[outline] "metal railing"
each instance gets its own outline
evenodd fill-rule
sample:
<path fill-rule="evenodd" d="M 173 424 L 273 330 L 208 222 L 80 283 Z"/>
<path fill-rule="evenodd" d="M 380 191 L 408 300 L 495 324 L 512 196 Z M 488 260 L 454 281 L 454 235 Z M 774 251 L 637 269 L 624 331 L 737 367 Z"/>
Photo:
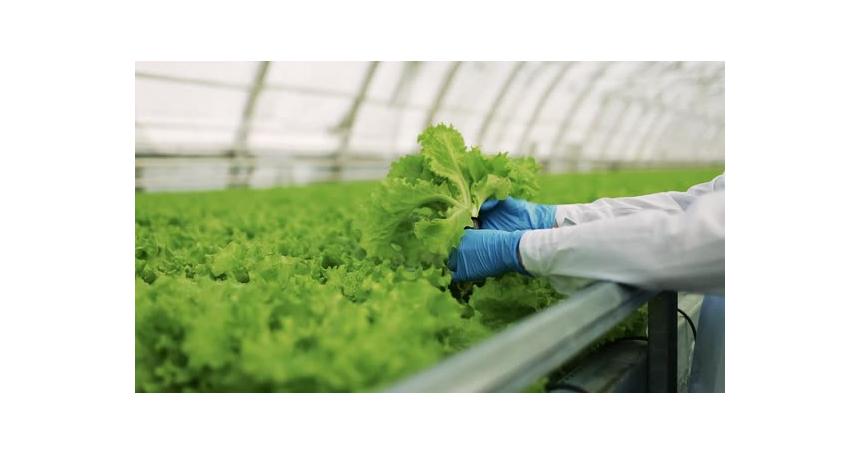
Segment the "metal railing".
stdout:
<path fill-rule="evenodd" d="M 389 392 L 513 392 L 522 390 L 565 363 L 649 301 L 648 322 L 649 339 L 648 348 L 648 390 L 654 392 L 675 392 L 677 388 L 677 292 L 646 291 L 614 283 L 597 282 L 554 306 L 528 317 L 487 340 L 391 387 Z"/>

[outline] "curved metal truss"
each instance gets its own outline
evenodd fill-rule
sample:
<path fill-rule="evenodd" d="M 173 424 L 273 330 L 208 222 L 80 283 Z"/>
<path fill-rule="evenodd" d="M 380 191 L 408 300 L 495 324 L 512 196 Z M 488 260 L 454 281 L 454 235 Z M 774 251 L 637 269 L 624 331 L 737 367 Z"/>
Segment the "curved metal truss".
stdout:
<path fill-rule="evenodd" d="M 193 62 L 139 62 L 136 67 L 136 156 L 139 187 L 148 189 L 239 185 L 266 185 L 325 179 L 373 178 L 383 174 L 390 159 L 416 150 L 415 136 L 430 123 L 451 123 L 462 132 L 467 142 L 490 152 L 501 151 L 534 156 L 552 170 L 569 170 L 585 166 L 622 166 L 719 163 L 724 159 L 724 64 L 720 62 Z"/>

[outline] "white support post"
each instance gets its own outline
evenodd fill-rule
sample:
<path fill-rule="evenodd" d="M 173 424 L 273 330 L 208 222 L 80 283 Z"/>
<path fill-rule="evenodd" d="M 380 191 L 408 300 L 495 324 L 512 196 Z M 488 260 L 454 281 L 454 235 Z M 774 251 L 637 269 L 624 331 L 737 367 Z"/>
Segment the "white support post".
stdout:
<path fill-rule="evenodd" d="M 264 86 L 270 63 L 267 61 L 263 61 L 258 64 L 252 84 L 248 89 L 248 93 L 230 153 L 230 157 L 233 161 L 230 168 L 229 186 L 247 187 L 254 168 L 253 164 L 246 164 L 249 160 L 250 155 L 247 142 L 253 122 L 257 100 Z M 240 165 L 239 161 L 244 162 Z"/>

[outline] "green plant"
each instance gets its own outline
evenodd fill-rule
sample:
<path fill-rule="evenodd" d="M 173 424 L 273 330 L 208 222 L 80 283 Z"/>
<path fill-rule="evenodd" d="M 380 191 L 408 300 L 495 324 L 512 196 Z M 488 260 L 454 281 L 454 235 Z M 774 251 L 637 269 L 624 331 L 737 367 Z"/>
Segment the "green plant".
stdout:
<path fill-rule="evenodd" d="M 388 175 L 371 197 L 362 240 L 362 245 L 370 255 L 391 259 L 394 263 L 442 265 L 463 234 L 463 229 L 472 226 L 482 203 L 490 198 L 503 199 L 510 195 L 522 198 L 533 197 L 538 191 L 536 182 L 538 167 L 533 158 L 510 158 L 507 154 L 485 155 L 476 147 L 467 149 L 459 132 L 449 126 L 437 125 L 427 129 L 419 137 L 420 150 L 418 154 L 404 156 L 392 165 Z"/>
<path fill-rule="evenodd" d="M 559 297 L 545 281 L 512 274 L 475 285 L 468 299 L 451 295 L 449 272 L 440 264 L 444 249 L 456 244 L 453 233 L 430 234 L 438 243 L 436 252 L 425 258 L 368 254 L 362 230 L 366 223 L 365 213 L 355 210 L 381 188 L 377 181 L 256 190 L 237 189 L 207 192 L 137 195 L 135 213 L 135 301 L 136 391 L 348 391 L 379 390 L 487 337 L 516 320 L 555 303 Z M 534 194 L 534 200 L 551 203 L 588 201 L 602 195 L 620 196 L 687 187 L 717 175 L 718 170 L 647 171 L 546 176 L 528 175 L 531 164 L 522 164 L 524 171 L 485 167 L 483 173 L 468 174 L 457 164 L 469 187 L 492 174 L 511 181 L 511 194 Z M 462 197 L 448 177 L 430 177 L 452 197 Z M 413 219 L 430 223 L 445 217 L 451 206 Z M 409 158 L 392 168 L 392 174 L 407 173 L 400 165 L 417 172 L 417 158 Z M 483 198 L 470 196 L 469 215 Z M 501 158 L 481 157 L 482 166 Z"/>

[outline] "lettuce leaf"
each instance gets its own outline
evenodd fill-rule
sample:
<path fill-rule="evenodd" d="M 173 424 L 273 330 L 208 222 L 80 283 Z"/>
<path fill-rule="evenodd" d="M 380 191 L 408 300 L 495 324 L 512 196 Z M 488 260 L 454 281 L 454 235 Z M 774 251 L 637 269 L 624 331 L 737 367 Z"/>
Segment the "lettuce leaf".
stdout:
<path fill-rule="evenodd" d="M 406 156 L 393 163 L 386 178 L 372 195 L 366 213 L 361 245 L 370 256 L 390 260 L 395 264 L 440 266 L 460 240 L 464 228 L 472 226 L 482 204 L 490 198 L 503 199 L 509 196 L 531 198 L 538 192 L 536 181 L 539 168 L 532 158 L 511 158 L 505 153 L 488 156 L 475 147 L 467 148 L 460 133 L 451 126 L 440 124 L 428 128 L 417 138 L 421 148 L 418 154 Z"/>
<path fill-rule="evenodd" d="M 514 321 L 553 303 L 557 298 L 546 279 L 510 274 L 473 284 L 466 302 L 448 290 L 451 277 L 443 266 L 415 266 L 367 257 L 359 242 L 368 216 L 355 208 L 367 203 L 378 182 L 347 182 L 282 188 L 178 193 L 136 193 L 135 204 L 135 390 L 139 392 L 334 392 L 383 390 L 388 386 L 482 340 Z M 542 193 L 531 200 L 548 203 L 589 201 L 604 196 L 620 196 L 683 189 L 721 173 L 722 169 L 626 172 L 541 177 Z M 513 194 L 530 191 L 531 182 L 515 175 L 531 175 L 530 164 L 501 157 L 466 153 L 460 168 L 470 184 L 490 175 L 511 181 Z M 439 190 L 451 195 L 448 182 L 430 170 L 421 154 L 413 154 L 391 170 L 390 176 L 406 180 L 404 199 L 421 180 L 432 196 Z M 640 335 L 646 319 L 638 315 L 606 336 Z M 418 210 L 417 218 L 431 219 L 438 207 L 431 204 Z M 413 235 L 414 225 L 409 224 L 404 234 Z M 402 204 L 399 198 L 386 203 Z"/>

